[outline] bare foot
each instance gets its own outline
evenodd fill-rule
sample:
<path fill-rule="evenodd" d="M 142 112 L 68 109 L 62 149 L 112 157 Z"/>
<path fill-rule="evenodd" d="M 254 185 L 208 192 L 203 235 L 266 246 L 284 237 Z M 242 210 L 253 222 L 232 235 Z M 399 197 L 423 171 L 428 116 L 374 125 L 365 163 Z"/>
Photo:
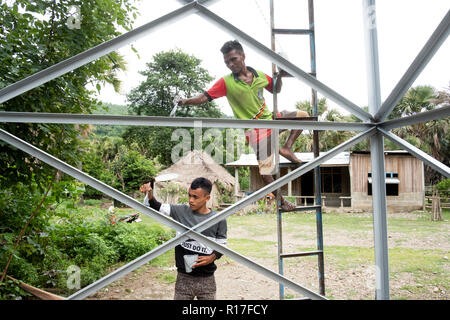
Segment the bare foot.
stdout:
<path fill-rule="evenodd" d="M 292 150 L 286 147 L 282 147 L 281 149 L 280 147 L 279 153 L 284 157 L 290 161 L 294 163 L 302 163 L 302 161 L 298 159 L 292 151 Z"/>
<path fill-rule="evenodd" d="M 290 211 L 295 209 L 297 207 L 294 204 L 286 200 L 284 200 L 281 206 L 281 208 L 285 211 Z"/>

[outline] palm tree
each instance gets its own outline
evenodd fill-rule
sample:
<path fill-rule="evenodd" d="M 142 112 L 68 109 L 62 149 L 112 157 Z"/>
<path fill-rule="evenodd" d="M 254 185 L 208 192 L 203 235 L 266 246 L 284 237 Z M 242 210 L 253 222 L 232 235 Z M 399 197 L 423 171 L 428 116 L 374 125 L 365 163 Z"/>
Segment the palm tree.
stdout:
<path fill-rule="evenodd" d="M 434 157 L 437 160 L 447 164 L 449 163 L 449 147 L 448 134 L 450 119 L 445 118 L 394 129 L 393 132 L 402 138 L 414 145 L 418 148 Z M 417 86 L 409 90 L 396 106 L 389 118 L 391 119 L 409 116 L 450 104 L 450 95 L 448 91 L 442 91 L 438 92 L 433 88 L 429 86 Z M 426 167 L 428 182 L 435 183 L 440 179 L 440 175 L 433 171 L 430 167 Z"/>
<path fill-rule="evenodd" d="M 413 145 L 447 165 L 450 163 L 450 142 L 448 138 L 448 134 L 450 123 L 450 118 L 448 118 L 430 121 L 400 128 L 394 129 L 393 132 Z M 409 90 L 400 101 L 394 109 L 388 119 L 395 119 L 410 116 L 419 113 L 450 105 L 450 86 L 442 91 L 436 91 L 432 86 L 417 86 Z M 319 138 L 319 147 L 321 151 L 326 151 L 344 142 L 356 134 L 354 132 L 342 131 L 321 131 Z M 330 109 L 325 98 L 321 98 L 318 102 L 319 121 L 360 122 L 362 121 L 352 114 L 347 116 L 340 114 L 338 110 Z M 313 148 L 312 132 L 307 131 L 298 138 L 293 147 L 294 152 L 311 152 Z M 428 183 L 436 183 L 443 177 L 426 165 L 426 178 Z M 301 101 L 296 104 L 296 108 L 306 111 L 312 115 L 312 107 L 310 101 Z M 370 141 L 366 140 L 352 147 L 352 150 L 368 150 Z M 398 146 L 388 140 L 386 140 L 385 148 L 389 150 L 398 148 Z M 367 111 L 367 107 L 363 108 Z"/>
<path fill-rule="evenodd" d="M 351 138 L 355 134 L 345 131 L 321 131 L 319 137 L 319 151 L 327 151 Z M 336 121 L 340 122 L 347 121 L 354 121 L 347 116 L 343 115 L 337 110 L 329 108 L 326 98 L 321 98 L 318 102 L 318 115 L 319 121 Z M 299 137 L 293 147 L 294 152 L 313 152 L 313 132 L 307 131 Z M 311 114 L 313 114 L 311 102 L 307 100 L 296 103 L 296 109 L 303 110 Z"/>
<path fill-rule="evenodd" d="M 296 109 L 306 111 L 309 115 L 313 116 L 313 108 L 311 103 L 309 100 L 305 100 L 296 103 Z M 320 116 L 325 114 L 326 113 L 328 109 L 328 105 L 326 99 L 327 98 L 322 98 L 318 100 L 318 111 L 319 119 L 320 121 Z"/>

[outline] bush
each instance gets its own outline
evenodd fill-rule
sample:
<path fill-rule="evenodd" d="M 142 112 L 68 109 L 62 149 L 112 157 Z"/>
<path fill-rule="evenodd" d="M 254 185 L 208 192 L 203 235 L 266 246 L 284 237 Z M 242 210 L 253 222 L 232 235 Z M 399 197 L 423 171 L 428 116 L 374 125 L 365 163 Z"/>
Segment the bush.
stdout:
<path fill-rule="evenodd" d="M 99 155 L 99 150 L 93 149 L 82 154 L 82 159 L 83 171 L 88 174 L 97 179 L 107 184 L 111 184 L 114 180 L 113 174 L 109 171 L 107 163 L 104 163 L 100 153 Z M 103 195 L 103 193 L 87 185 L 85 189 L 84 196 L 88 198 L 101 198 Z"/>
<path fill-rule="evenodd" d="M 58 248 L 67 255 L 67 261 L 64 265 L 64 269 L 59 270 L 59 285 L 65 286 L 66 275 L 65 271 L 70 264 L 80 267 L 81 271 L 81 287 L 85 286 L 104 276 L 108 269 L 115 264 L 119 262 L 127 262 L 133 260 L 158 246 L 171 238 L 172 234 L 157 226 L 151 226 L 136 224 L 120 223 L 112 225 L 105 220 L 98 220 L 87 222 L 85 217 L 76 217 L 74 220 L 55 226 L 51 237 Z M 58 260 L 57 256 L 54 260 Z"/>
<path fill-rule="evenodd" d="M 436 187 L 439 191 L 441 199 L 445 202 L 448 200 L 450 189 L 450 179 L 445 179 L 437 184 Z"/>
<path fill-rule="evenodd" d="M 156 226 L 149 226 L 133 224 L 121 224 L 119 223 L 111 228 L 113 237 L 110 240 L 113 244 L 119 254 L 121 260 L 133 260 L 158 246 L 171 238 L 171 234 L 160 227 Z"/>
<path fill-rule="evenodd" d="M 447 179 L 443 180 L 436 185 L 437 189 L 440 191 L 446 191 L 450 190 L 450 179 Z"/>
<path fill-rule="evenodd" d="M 22 290 L 19 286 L 19 282 L 8 279 L 0 283 L 0 300 L 22 300 L 22 297 L 26 296 L 30 296 L 31 295 Z"/>
<path fill-rule="evenodd" d="M 115 174 L 116 179 L 112 186 L 123 191 L 125 193 L 130 194 L 136 192 L 141 184 L 148 181 L 156 175 L 156 171 L 155 164 L 150 160 L 141 155 L 138 151 L 128 148 L 125 146 L 120 146 L 118 154 L 111 164 L 111 171 Z"/>
<path fill-rule="evenodd" d="M 68 267 L 72 265 L 79 266 L 81 273 L 81 288 L 103 277 L 111 267 L 120 262 L 128 262 L 142 255 L 168 240 L 173 236 L 172 232 L 167 232 L 161 227 L 135 223 L 119 223 L 112 225 L 105 219 L 100 218 L 103 211 L 93 208 L 74 208 L 66 203 L 62 203 L 56 210 L 53 217 L 41 232 L 33 232 L 25 237 L 16 252 L 8 270 L 9 275 L 31 285 L 42 288 L 56 288 L 61 295 L 73 293 L 67 287 Z M 0 285 L 0 299 L 14 299 L 24 295 L 21 290 L 19 294 L 12 283 Z M 10 250 L 6 250 L 8 246 L 3 246 L 0 252 L 0 265 L 5 266 Z M 0 241 L 10 241 L 16 237 L 11 233 L 4 233 L 0 235 Z"/>
<path fill-rule="evenodd" d="M 6 188 L 0 190 L 0 272 L 2 272 L 6 266 L 11 255 L 13 255 L 6 273 L 19 280 L 21 280 L 33 285 L 40 283 L 40 276 L 39 265 L 35 264 L 36 256 L 43 256 L 44 249 L 39 241 L 39 234 L 46 228 L 46 224 L 49 216 L 49 211 L 45 209 L 56 200 L 55 196 L 56 192 L 47 196 L 45 201 L 29 224 L 24 235 L 18 245 L 16 249 L 14 249 L 18 236 L 42 200 L 45 193 L 36 184 L 28 185 L 18 182 L 16 185 Z M 8 286 L 5 285 L 0 288 L 0 296 L 3 296 L 9 291 Z M 67 185 L 67 181 L 54 185 L 54 189 L 62 188 Z"/>
<path fill-rule="evenodd" d="M 217 199 L 219 203 L 232 203 L 233 201 L 234 192 L 230 190 L 227 189 L 226 186 L 219 181 L 218 182 L 217 180 L 216 185 L 218 189 Z"/>

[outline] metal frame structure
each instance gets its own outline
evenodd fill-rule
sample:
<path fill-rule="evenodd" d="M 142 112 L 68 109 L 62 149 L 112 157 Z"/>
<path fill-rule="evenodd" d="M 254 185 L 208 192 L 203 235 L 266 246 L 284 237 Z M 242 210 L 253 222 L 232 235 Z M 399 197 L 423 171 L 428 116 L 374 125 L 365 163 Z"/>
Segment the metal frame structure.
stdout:
<path fill-rule="evenodd" d="M 323 240 L 322 206 L 321 183 L 321 172 L 320 165 L 314 168 L 314 192 L 315 196 L 314 205 L 303 207 L 296 207 L 293 211 L 299 211 L 314 210 L 316 218 L 316 230 L 317 250 L 304 252 L 288 253 L 283 253 L 283 225 L 282 221 L 283 211 L 280 207 L 281 205 L 280 199 L 281 193 L 280 189 L 277 190 L 277 229 L 278 251 L 278 266 L 280 274 L 284 275 L 284 258 L 291 258 L 317 255 L 318 260 L 318 273 L 319 291 L 321 295 L 325 295 L 325 268 L 324 263 Z M 315 27 L 314 14 L 314 0 L 308 0 L 308 11 L 309 29 L 285 29 L 275 28 L 275 19 L 274 0 L 270 0 L 271 49 L 276 53 L 276 35 L 282 34 L 287 35 L 306 35 L 309 37 L 311 76 L 317 78 L 316 69 Z M 275 158 L 276 178 L 280 179 L 279 162 L 279 143 L 278 130 L 275 130 L 272 140 L 272 149 L 277 156 Z M 311 102 L 314 120 L 318 121 L 318 110 L 317 91 L 311 88 Z M 316 126 L 313 130 L 313 148 L 314 158 L 319 157 L 319 131 Z M 274 119 L 277 119 L 278 109 L 278 101 L 276 89 L 273 93 L 273 109 Z M 276 83 L 278 74 L 275 64 L 272 64 L 272 69 L 273 87 L 276 87 Z M 279 293 L 280 299 L 284 299 L 284 284 L 279 284 Z"/>
<path fill-rule="evenodd" d="M 376 270 L 376 284 L 377 282 L 375 297 L 379 297 L 382 299 L 389 299 L 389 282 L 387 230 L 387 218 L 386 214 L 387 210 L 385 178 L 384 149 L 383 135 L 378 132 L 370 137 L 370 147 L 372 175 L 372 189 L 377 191 L 372 193 L 373 201 L 373 211 L 374 239 Z M 368 17 L 364 21 L 364 33 L 366 45 L 366 59 L 369 99 L 368 103 L 369 111 L 374 116 L 380 108 L 381 104 L 378 52 L 378 47 L 376 23 L 375 0 L 365 0 L 363 3 L 363 14 Z"/>
<path fill-rule="evenodd" d="M 359 126 L 352 124 L 348 127 L 362 132 L 324 154 L 269 184 L 205 221 L 191 228 L 185 226 L 167 217 L 124 194 L 5 131 L 0 128 L 0 139 L 83 182 L 117 200 L 135 209 L 180 232 L 178 236 L 68 297 L 68 299 L 81 299 L 88 296 L 161 254 L 174 247 L 188 237 L 198 240 L 252 269 L 312 299 L 326 299 L 323 295 L 318 294 L 255 262 L 224 246 L 218 244 L 204 237 L 200 232 L 229 216 L 272 191 L 295 179 L 339 153 L 368 138 L 374 141 L 372 163 L 372 167 L 376 167 L 372 174 L 374 186 L 373 191 L 375 242 L 377 274 L 376 281 L 376 299 L 389 299 L 389 288 L 387 262 L 386 219 L 385 192 L 383 192 L 384 172 L 382 137 L 386 137 L 407 150 L 433 168 L 450 178 L 450 168 L 388 131 L 388 130 L 413 123 L 448 117 L 450 113 L 450 107 L 443 108 L 395 121 L 382 122 L 390 113 L 398 100 L 414 81 L 422 70 L 450 33 L 450 10 L 445 16 L 427 43 L 433 43 L 433 49 L 423 48 L 389 97 L 382 106 L 375 87 L 379 81 L 376 76 L 378 67 L 375 13 L 375 0 L 363 0 L 364 20 L 372 22 L 366 33 L 370 40 L 366 46 L 368 54 L 373 57 L 368 60 L 369 72 L 369 79 L 374 80 L 369 88 L 370 94 L 377 98 L 370 101 L 370 113 L 365 111 L 330 88 L 209 10 L 204 5 L 208 0 L 202 1 L 192 1 L 178 9 L 140 27 L 32 75 L 0 90 L 0 104 L 6 101 L 83 65 L 136 40 L 164 24 L 171 23 L 189 14 L 196 13 L 209 21 L 217 24 L 300 80 L 363 120 L 366 124 Z M 42 122 L 48 121 L 54 123 L 106 123 L 107 119 L 113 119 L 121 124 L 190 126 L 198 125 L 199 119 L 187 119 L 159 117 L 142 117 L 142 120 L 127 116 L 106 117 L 91 115 L 80 115 L 0 112 L 0 122 Z M 241 128 L 244 124 L 243 120 L 202 119 L 202 124 L 206 127 L 210 126 L 234 128 Z M 276 126 L 302 129 L 306 128 L 303 122 L 289 123 L 284 120 L 269 121 L 271 129 Z M 259 121 L 245 122 L 245 128 L 261 128 L 269 125 Z M 327 127 L 319 122 L 309 124 L 317 129 Z M 331 130 L 345 130 L 345 125 L 333 127 L 327 124 Z"/>

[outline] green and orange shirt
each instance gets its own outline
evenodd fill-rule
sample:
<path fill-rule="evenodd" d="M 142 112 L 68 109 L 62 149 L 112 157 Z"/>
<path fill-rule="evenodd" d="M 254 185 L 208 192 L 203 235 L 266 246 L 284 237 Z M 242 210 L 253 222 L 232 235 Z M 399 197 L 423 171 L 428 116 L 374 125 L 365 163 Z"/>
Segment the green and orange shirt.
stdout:
<path fill-rule="evenodd" d="M 230 74 L 225 76 L 220 79 L 208 90 L 204 92 L 209 101 L 226 96 L 236 119 L 253 119 L 272 120 L 272 112 L 267 108 L 263 94 L 264 89 L 273 92 L 273 82 L 271 77 L 262 72 L 247 66 L 247 69 L 253 73 L 253 80 L 251 86 L 238 78 L 237 74 Z M 252 130 L 251 136 L 255 136 L 253 138 L 246 134 L 247 138 L 250 142 L 258 142 L 268 137 L 271 133 L 270 129 L 262 129 L 258 130 Z"/>

